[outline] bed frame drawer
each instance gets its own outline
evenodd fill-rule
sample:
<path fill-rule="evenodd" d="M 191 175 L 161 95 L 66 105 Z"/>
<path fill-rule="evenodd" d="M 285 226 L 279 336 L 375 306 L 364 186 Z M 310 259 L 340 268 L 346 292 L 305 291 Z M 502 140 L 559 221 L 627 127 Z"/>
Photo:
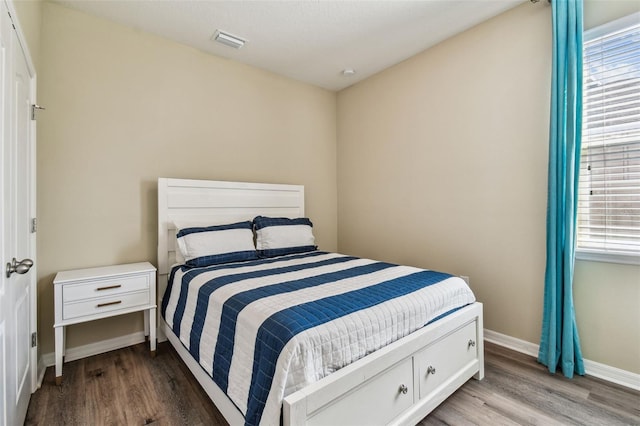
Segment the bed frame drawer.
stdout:
<path fill-rule="evenodd" d="M 416 368 L 419 376 L 419 392 L 420 398 L 426 398 L 455 373 L 463 369 L 466 365 L 474 362 L 478 356 L 478 349 L 476 332 L 477 328 L 476 322 L 474 321 L 452 332 L 415 355 Z"/>
<path fill-rule="evenodd" d="M 363 383 L 359 388 L 333 403 L 329 409 L 322 411 L 309 419 L 307 425 L 362 425 L 385 424 L 397 416 L 411 406 L 414 400 L 413 377 L 413 359 L 409 358 Z"/>

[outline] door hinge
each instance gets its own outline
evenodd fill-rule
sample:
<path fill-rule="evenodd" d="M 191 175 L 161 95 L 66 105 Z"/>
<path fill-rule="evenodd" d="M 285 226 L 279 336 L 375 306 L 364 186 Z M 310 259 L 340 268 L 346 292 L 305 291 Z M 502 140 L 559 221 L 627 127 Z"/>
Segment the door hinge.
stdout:
<path fill-rule="evenodd" d="M 34 331 L 31 335 L 31 347 L 36 347 L 37 345 L 37 333 L 35 332 Z"/>
<path fill-rule="evenodd" d="M 36 233 L 37 231 L 37 218 L 32 218 L 31 221 L 31 233 Z"/>
<path fill-rule="evenodd" d="M 13 19 L 11 13 L 7 11 L 11 24 L 13 29 L 16 30 L 15 24 L 13 23 Z"/>
<path fill-rule="evenodd" d="M 36 104 L 32 104 L 31 107 L 31 120 L 35 120 L 36 118 L 36 110 L 46 110 L 46 108 L 38 105 Z"/>

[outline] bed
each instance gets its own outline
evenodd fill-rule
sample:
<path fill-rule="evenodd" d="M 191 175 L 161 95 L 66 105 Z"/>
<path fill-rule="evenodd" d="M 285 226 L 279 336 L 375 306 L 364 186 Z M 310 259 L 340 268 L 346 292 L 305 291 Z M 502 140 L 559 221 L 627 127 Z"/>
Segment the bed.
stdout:
<path fill-rule="evenodd" d="M 298 185 L 260 184 L 159 178 L 158 183 L 158 254 L 160 323 L 159 340 L 168 339 L 220 411 L 231 424 L 333 425 L 340 424 L 415 424 L 470 378 L 482 379 L 484 374 L 482 308 L 463 281 L 447 274 L 315 250 L 248 258 L 241 261 L 210 265 L 174 266 L 183 262 L 176 245 L 176 229 L 180 223 L 231 223 L 254 220 L 257 216 L 296 218 L 304 217 L 304 188 Z M 278 326 L 289 321 L 285 314 L 304 319 L 303 326 L 292 320 L 300 330 L 283 340 L 264 325 L 270 322 Z M 375 287 L 377 294 L 393 291 L 393 300 L 379 299 L 365 292 Z M 393 321 L 382 315 L 399 308 L 403 314 L 390 314 Z M 310 349 L 306 340 L 307 334 L 319 347 Z M 379 325 L 364 315 L 383 318 Z M 310 297 L 322 288 L 320 301 Z M 316 323 L 308 319 L 327 316 Z"/>

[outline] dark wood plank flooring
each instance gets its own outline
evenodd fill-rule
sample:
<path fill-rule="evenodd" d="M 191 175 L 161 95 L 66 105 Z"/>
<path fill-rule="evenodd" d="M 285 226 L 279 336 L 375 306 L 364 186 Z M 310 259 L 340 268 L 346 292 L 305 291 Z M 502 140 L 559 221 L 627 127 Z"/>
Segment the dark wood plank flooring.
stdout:
<path fill-rule="evenodd" d="M 32 396 L 25 425 L 226 425 L 224 419 L 169 344 L 159 344 L 158 357 L 150 358 L 146 345 L 142 344 L 64 364 L 63 386 L 56 387 L 53 368 L 47 369 L 42 387 Z M 485 344 L 485 379 L 481 381 L 471 380 L 467 383 L 422 421 L 421 425 L 640 425 L 640 393 L 591 377 L 577 377 L 570 381 L 559 375 L 551 375 L 531 357 L 491 344 Z"/>

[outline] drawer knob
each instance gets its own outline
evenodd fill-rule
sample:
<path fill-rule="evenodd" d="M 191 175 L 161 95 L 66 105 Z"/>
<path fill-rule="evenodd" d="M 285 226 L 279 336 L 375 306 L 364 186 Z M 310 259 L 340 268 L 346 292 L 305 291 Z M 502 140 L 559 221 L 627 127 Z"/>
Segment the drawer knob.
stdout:
<path fill-rule="evenodd" d="M 405 384 L 401 384 L 399 388 L 399 393 L 406 394 L 408 393 L 408 388 Z"/>
<path fill-rule="evenodd" d="M 472 347 L 475 347 L 476 343 L 475 341 L 470 339 L 468 342 L 468 349 Z"/>
<path fill-rule="evenodd" d="M 436 370 L 435 367 L 434 367 L 430 365 L 431 366 L 428 366 L 426 374 L 428 375 L 431 374 L 435 375 L 436 374 Z"/>

